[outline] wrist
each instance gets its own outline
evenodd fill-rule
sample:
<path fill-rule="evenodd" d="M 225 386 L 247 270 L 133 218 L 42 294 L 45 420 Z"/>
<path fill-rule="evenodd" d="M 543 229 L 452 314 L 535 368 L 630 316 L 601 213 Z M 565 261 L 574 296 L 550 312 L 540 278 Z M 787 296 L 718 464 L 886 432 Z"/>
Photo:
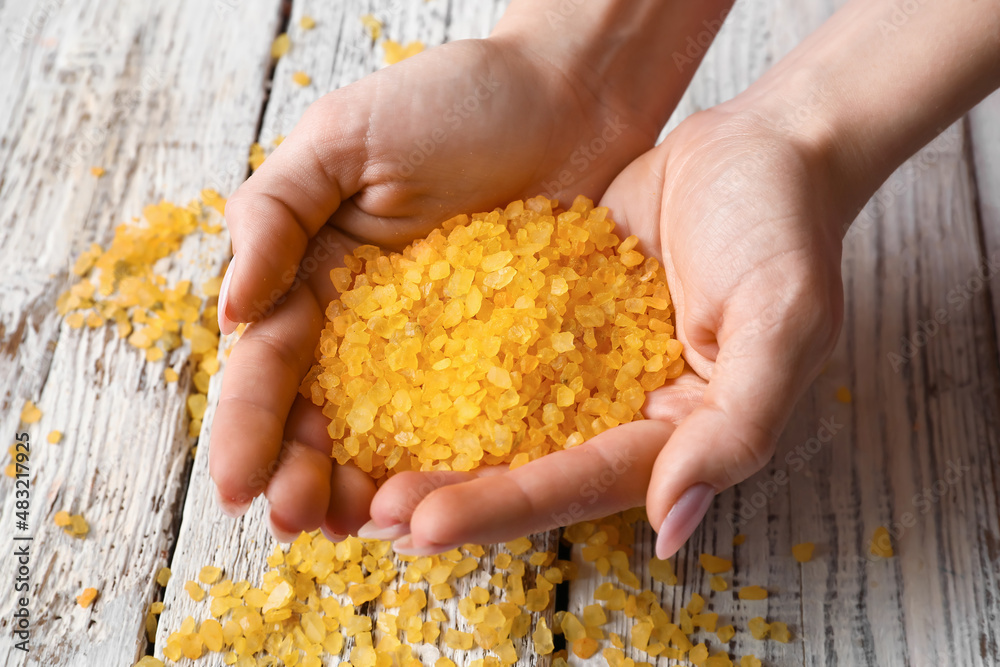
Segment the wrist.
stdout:
<path fill-rule="evenodd" d="M 734 0 L 709 0 L 697 3 L 670 3 L 659 0 L 593 0 L 569 2 L 562 0 L 514 0 L 489 38 L 530 55 L 533 60 L 565 79 L 583 103 L 592 105 L 596 115 L 619 114 L 630 119 L 648 138 L 651 146 L 674 110 L 726 16 Z"/>
<path fill-rule="evenodd" d="M 826 167 L 839 206 L 845 206 L 847 219 L 851 220 L 887 177 L 906 159 L 961 116 L 1000 83 L 1000 0 L 987 0 L 969 5 L 963 0 L 949 0 L 921 6 L 918 12 L 900 17 L 897 3 L 891 1 L 853 0 L 730 104 L 737 108 L 752 109 L 789 140 L 802 146 Z"/>

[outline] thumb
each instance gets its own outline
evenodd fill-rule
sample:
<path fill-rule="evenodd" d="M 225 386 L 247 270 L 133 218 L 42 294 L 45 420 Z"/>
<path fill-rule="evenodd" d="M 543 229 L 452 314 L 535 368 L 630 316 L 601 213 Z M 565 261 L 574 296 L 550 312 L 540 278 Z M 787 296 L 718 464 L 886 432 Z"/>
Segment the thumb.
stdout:
<path fill-rule="evenodd" d="M 745 325 L 722 340 L 702 403 L 685 418 L 657 456 L 647 494 L 647 514 L 657 534 L 656 553 L 661 560 L 670 557 L 686 542 L 706 513 L 715 494 L 746 479 L 763 467 L 773 454 L 777 440 L 798 398 L 818 372 L 823 355 L 819 349 L 827 344 L 829 336 L 809 336 L 821 323 L 815 309 L 797 310 L 801 314 L 785 313 L 762 333 L 756 324 Z"/>
<path fill-rule="evenodd" d="M 345 200 L 357 191 L 365 162 L 365 126 L 358 120 L 359 114 L 344 114 L 338 91 L 322 98 L 310 106 L 293 131 L 227 202 L 225 216 L 231 235 L 234 256 L 224 279 L 219 298 L 219 324 L 223 333 L 230 333 L 238 322 L 251 322 L 265 318 L 292 285 L 309 242 Z"/>

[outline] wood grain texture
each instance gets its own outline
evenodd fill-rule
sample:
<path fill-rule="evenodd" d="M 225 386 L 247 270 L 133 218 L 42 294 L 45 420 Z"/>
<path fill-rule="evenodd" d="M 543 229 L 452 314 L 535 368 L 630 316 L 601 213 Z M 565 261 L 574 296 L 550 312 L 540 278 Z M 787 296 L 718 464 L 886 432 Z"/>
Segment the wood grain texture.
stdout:
<path fill-rule="evenodd" d="M 383 22 L 383 36 L 404 43 L 420 40 L 429 48 L 446 40 L 486 36 L 505 6 L 505 2 L 475 3 L 413 0 L 332 2 L 294 1 L 287 29 L 293 48 L 276 64 L 270 95 L 260 130 L 260 143 L 270 150 L 276 136 L 288 134 L 309 105 L 323 94 L 346 85 L 382 67 L 384 53 L 381 44 L 373 45 L 359 18 L 370 12 Z M 174 578 L 165 592 L 165 609 L 160 622 L 156 646 L 160 658 L 168 636 L 189 615 L 200 621 L 208 616 L 208 602 L 194 603 L 182 588 L 185 580 L 196 579 L 201 566 L 212 564 L 222 567 L 227 577 L 259 583 L 261 575 L 269 569 L 265 561 L 276 543 L 267 531 L 265 500 L 258 498 L 246 516 L 234 521 L 221 516 L 214 504 L 208 472 L 208 444 L 222 373 L 213 378 L 209 399 L 210 408 L 204 420 L 177 545 L 172 564 Z M 495 554 L 504 547 L 495 547 L 482 559 L 479 570 L 455 584 L 456 597 L 432 606 L 441 606 L 456 629 L 472 631 L 458 613 L 458 600 L 478 584 L 486 587 Z M 436 645 L 417 644 L 414 649 L 428 665 L 444 654 L 461 666 L 485 653 L 480 649 L 464 653 L 445 647 L 442 634 Z M 536 549 L 557 550 L 557 532 L 532 537 Z M 528 638 L 514 643 L 525 665 L 537 664 Z M 300 87 L 291 80 L 296 71 L 306 72 L 311 78 L 310 86 Z M 222 654 L 211 654 L 198 663 L 210 667 L 223 666 Z M 349 639 L 340 658 L 327 656 L 325 664 L 334 665 L 347 658 L 354 641 Z M 301 30 L 298 20 L 306 14 L 317 21 L 313 30 Z M 367 607 L 374 620 L 380 612 L 396 613 L 375 603 Z M 397 560 L 396 567 L 403 572 L 407 564 Z M 545 613 L 551 621 L 552 604 Z M 341 596 L 342 601 L 349 604 L 349 598 Z"/>
<path fill-rule="evenodd" d="M 5 438 L 13 438 L 24 399 L 36 400 L 45 416 L 28 430 L 34 444 L 31 462 L 33 559 L 30 594 L 34 635 L 29 655 L 12 649 L 9 624 L 15 601 L 12 589 L 0 601 L 0 665 L 131 665 L 144 649 L 143 614 L 156 594 L 152 576 L 166 561 L 174 541 L 189 462 L 184 390 L 162 383 L 163 362 L 147 364 L 109 328 L 75 331 L 62 324 L 54 308 L 56 296 L 71 284 L 73 260 L 90 242 L 108 243 L 115 225 L 140 214 L 143 205 L 165 198 L 183 203 L 196 196 L 210 167 L 246 153 L 258 120 L 267 65 L 266 48 L 276 15 L 276 0 L 246 0 L 244 7 L 257 17 L 241 26 L 206 4 L 192 1 L 155 5 L 123 1 L 68 3 L 41 1 L 0 3 L 4 65 L 0 72 L 0 220 L 0 310 L 2 409 L 0 420 Z M 177 259 L 162 266 L 167 279 L 191 278 L 196 284 L 219 272 L 229 238 L 189 239 Z M 72 540 L 53 524 L 53 514 L 61 509 L 84 514 L 92 531 L 83 541 Z M 12 481 L 2 476 L 2 530 L 5 537 L 15 534 Z M 88 585 L 99 590 L 97 602 L 85 611 L 73 599 Z M 3 558 L 0 573 L 5 582 L 13 582 L 15 559 Z M 66 432 L 62 443 L 49 446 L 44 437 L 53 428 Z M 97 180 L 88 172 L 91 165 L 105 166 L 108 174 Z M 176 353 L 166 360 L 176 365 L 181 357 Z M 237 180 L 221 179 L 229 190 Z"/>

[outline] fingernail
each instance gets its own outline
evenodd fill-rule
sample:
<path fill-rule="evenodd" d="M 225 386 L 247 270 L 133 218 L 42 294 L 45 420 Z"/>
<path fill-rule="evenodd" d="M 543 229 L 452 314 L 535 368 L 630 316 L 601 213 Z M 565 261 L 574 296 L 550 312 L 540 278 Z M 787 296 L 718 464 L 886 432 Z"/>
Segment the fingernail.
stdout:
<path fill-rule="evenodd" d="M 432 544 L 424 546 L 414 546 L 412 542 L 412 535 L 406 535 L 396 540 L 392 543 L 392 548 L 397 554 L 411 556 L 427 556 L 439 554 L 462 546 L 461 544 L 453 545 L 440 545 Z"/>
<path fill-rule="evenodd" d="M 242 503 L 225 498 L 216 487 L 215 494 L 215 498 L 216 504 L 223 514 L 234 519 L 242 517 L 246 513 L 252 502 L 252 499 Z"/>
<path fill-rule="evenodd" d="M 365 539 L 380 540 L 395 540 L 409 534 L 410 530 L 408 523 L 395 524 L 381 528 L 377 526 L 373 520 L 370 520 L 358 529 L 358 537 Z"/>
<path fill-rule="evenodd" d="M 281 543 L 290 543 L 296 540 L 300 533 L 286 531 L 278 527 L 275 523 L 272 517 L 269 516 L 268 523 L 269 531 L 276 540 Z"/>
<path fill-rule="evenodd" d="M 228 292 L 232 276 L 234 272 L 235 256 L 230 262 L 220 289 L 219 298 L 217 306 L 218 323 L 221 332 L 225 335 L 229 335 L 236 329 L 237 323 L 230 320 L 227 314 L 228 298 Z"/>
<path fill-rule="evenodd" d="M 715 491 L 710 485 L 702 483 L 690 487 L 671 508 L 658 531 L 656 545 L 656 554 L 659 559 L 664 560 L 674 555 L 689 538 L 704 517 L 715 495 Z"/>
<path fill-rule="evenodd" d="M 319 528 L 326 539 L 333 543 L 338 543 L 344 540 L 348 536 L 335 533 L 332 532 L 323 527 Z"/>

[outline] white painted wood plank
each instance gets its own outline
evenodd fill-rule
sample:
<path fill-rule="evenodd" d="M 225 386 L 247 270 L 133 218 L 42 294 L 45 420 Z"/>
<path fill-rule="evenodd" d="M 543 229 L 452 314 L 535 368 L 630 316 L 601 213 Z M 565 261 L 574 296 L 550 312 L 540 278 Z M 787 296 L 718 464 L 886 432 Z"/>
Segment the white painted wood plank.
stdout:
<path fill-rule="evenodd" d="M 969 147 L 975 175 L 978 213 L 986 256 L 991 257 L 1000 250 L 1000 91 L 997 91 L 983 101 L 969 113 Z M 994 314 L 1000 313 L 1000 291 L 993 289 L 991 293 Z"/>
<path fill-rule="evenodd" d="M 34 633 L 28 656 L 0 642 L 1 665 L 132 665 L 145 644 L 142 631 L 145 611 L 156 593 L 152 578 L 171 550 L 189 461 L 183 390 L 162 385 L 163 362 L 148 364 L 108 328 L 76 332 L 63 325 L 54 310 L 55 297 L 72 283 L 69 270 L 78 253 L 93 242 L 109 242 L 115 225 L 139 214 L 143 205 L 165 199 L 186 203 L 204 186 L 205 167 L 246 153 L 257 122 L 267 64 L 266 46 L 277 12 L 276 0 L 247 0 L 240 16 L 192 0 L 159 6 L 126 1 L 70 3 L 40 1 L 1 4 L 3 66 L 0 75 L 0 220 L 0 335 L 3 341 L 0 370 L 4 390 L 0 420 L 6 438 L 13 438 L 24 399 L 34 399 L 45 413 L 40 423 L 27 428 L 33 440 L 31 534 L 35 536 L 30 594 Z M 167 279 L 191 278 L 196 285 L 219 271 L 229 240 L 224 236 L 188 242 L 177 260 L 163 267 Z M 61 509 L 84 514 L 92 529 L 84 541 L 72 540 L 53 524 L 53 514 Z M 2 477 L 2 534 L 14 534 L 12 481 Z M 8 637 L 15 596 L 7 593 L 0 602 L 0 626 Z M 90 609 L 79 609 L 74 598 L 88 585 L 97 588 L 100 596 Z M 2 580 L 13 582 L 14 560 L 6 557 L 0 564 Z M 62 444 L 48 445 L 43 438 L 53 428 L 66 432 Z M 91 165 L 105 166 L 107 174 L 98 180 L 88 173 Z M 255 51 L 246 47 L 247 41 L 265 44 Z"/>

